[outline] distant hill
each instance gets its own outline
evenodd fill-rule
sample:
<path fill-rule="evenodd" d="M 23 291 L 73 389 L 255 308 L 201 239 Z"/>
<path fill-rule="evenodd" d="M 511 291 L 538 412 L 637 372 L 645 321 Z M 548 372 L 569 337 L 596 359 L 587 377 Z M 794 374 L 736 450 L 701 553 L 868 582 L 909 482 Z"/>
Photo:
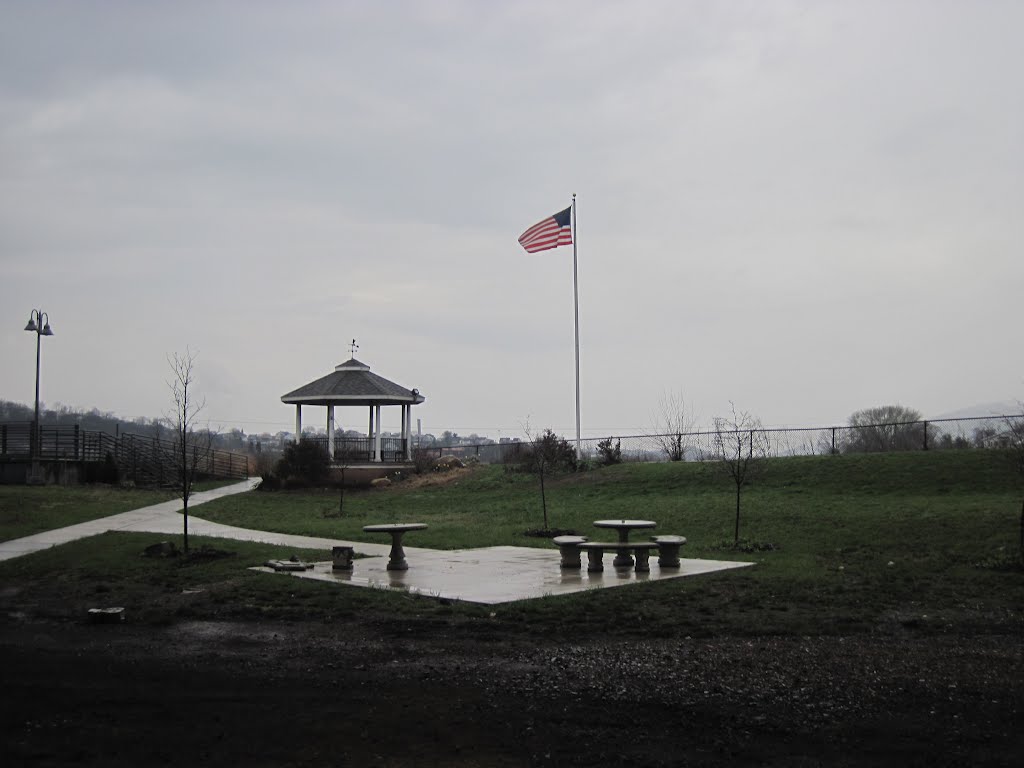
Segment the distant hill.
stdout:
<path fill-rule="evenodd" d="M 113 413 L 101 411 L 95 408 L 88 411 L 83 411 L 58 404 L 55 409 L 40 403 L 40 420 L 43 425 L 66 424 L 77 424 L 85 429 L 111 433 L 120 432 L 159 437 L 167 433 L 168 427 L 159 419 L 150 419 L 140 418 L 132 420 L 124 419 Z M 0 422 L 32 421 L 34 417 L 34 407 L 11 401 L 0 400 Z"/>
<path fill-rule="evenodd" d="M 95 408 L 88 411 L 82 411 L 58 404 L 55 409 L 40 403 L 40 421 L 42 425 L 77 425 L 83 429 L 111 434 L 131 434 L 139 436 L 169 439 L 173 432 L 172 427 L 163 419 L 147 419 L 142 417 L 131 420 L 124 419 L 113 413 L 101 411 Z M 0 399 L 0 422 L 31 422 L 34 418 L 34 408 L 17 402 Z M 233 429 L 223 434 L 214 432 L 212 436 L 213 446 L 220 449 L 242 451 L 248 450 L 249 438 L 239 430 Z"/>
<path fill-rule="evenodd" d="M 974 405 L 937 415 L 928 415 L 928 420 L 956 419 L 1010 415 L 1016 415 L 1024 412 L 1022 404 L 1011 400 L 990 402 Z"/>

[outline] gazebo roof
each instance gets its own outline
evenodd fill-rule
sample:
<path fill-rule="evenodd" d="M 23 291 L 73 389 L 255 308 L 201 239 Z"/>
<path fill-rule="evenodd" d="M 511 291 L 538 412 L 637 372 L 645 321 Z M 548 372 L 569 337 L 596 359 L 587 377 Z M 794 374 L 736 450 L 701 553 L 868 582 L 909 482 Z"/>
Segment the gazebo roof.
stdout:
<path fill-rule="evenodd" d="M 349 405 L 358 406 L 416 404 L 422 403 L 425 399 L 416 389 L 409 390 L 369 371 L 370 367 L 353 358 L 335 367 L 333 372 L 282 396 L 281 401 L 288 404 L 333 405 Z"/>

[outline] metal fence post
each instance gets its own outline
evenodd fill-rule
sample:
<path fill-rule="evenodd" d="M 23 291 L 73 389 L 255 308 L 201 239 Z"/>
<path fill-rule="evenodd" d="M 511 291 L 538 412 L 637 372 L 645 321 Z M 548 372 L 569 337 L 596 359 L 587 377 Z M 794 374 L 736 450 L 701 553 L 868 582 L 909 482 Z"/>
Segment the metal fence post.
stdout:
<path fill-rule="evenodd" d="M 923 425 L 923 450 L 928 450 L 928 422 L 924 420 Z"/>

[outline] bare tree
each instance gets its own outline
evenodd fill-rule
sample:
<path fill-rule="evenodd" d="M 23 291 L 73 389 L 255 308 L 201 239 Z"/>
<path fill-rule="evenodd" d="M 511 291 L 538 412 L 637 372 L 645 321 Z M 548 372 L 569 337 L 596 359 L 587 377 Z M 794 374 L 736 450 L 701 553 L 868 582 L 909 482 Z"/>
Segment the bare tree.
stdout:
<path fill-rule="evenodd" d="M 683 461 L 689 448 L 688 437 L 694 430 L 695 420 L 692 408 L 688 407 L 684 397 L 679 391 L 670 392 L 664 391 L 659 401 L 658 412 L 654 419 L 657 434 L 652 436 L 670 461 Z"/>
<path fill-rule="evenodd" d="M 730 401 L 731 417 L 715 417 L 712 438 L 712 450 L 715 459 L 735 485 L 736 491 L 734 546 L 738 546 L 739 542 L 741 495 L 743 487 L 750 484 L 756 476 L 763 471 L 770 453 L 769 439 L 759 419 L 746 412 L 737 412 L 735 405 Z"/>
<path fill-rule="evenodd" d="M 519 423 L 528 440 L 528 447 L 519 457 L 520 464 L 526 468 L 535 464 L 540 480 L 540 487 L 544 525 L 544 531 L 550 530 L 546 502 L 546 496 L 544 484 L 544 478 L 546 465 L 544 453 L 539 447 L 539 437 L 533 434 L 530 427 L 529 416 L 525 421 Z"/>
<path fill-rule="evenodd" d="M 198 399 L 195 392 L 195 368 L 196 354 L 188 350 L 184 355 L 175 354 L 167 359 L 172 371 L 172 378 L 168 383 L 174 403 L 174 413 L 166 419 L 174 430 L 171 464 L 174 470 L 174 485 L 182 501 L 183 509 L 183 552 L 188 553 L 188 503 L 201 470 L 208 463 L 212 445 L 212 436 L 208 429 L 197 433 L 196 426 L 199 414 L 205 406 L 205 399 Z"/>
<path fill-rule="evenodd" d="M 540 433 L 532 433 L 528 421 L 520 424 L 529 441 L 517 457 L 521 471 L 535 473 L 539 476 L 544 524 L 544 531 L 550 531 L 549 518 L 546 502 L 545 477 L 550 471 L 576 471 L 578 467 L 576 450 L 568 441 L 557 435 L 549 428 Z"/>
<path fill-rule="evenodd" d="M 338 518 L 344 516 L 344 502 L 346 486 L 346 471 L 352 465 L 358 463 L 363 454 L 359 448 L 354 448 L 344 442 L 345 438 L 343 429 L 340 438 L 340 448 L 336 442 L 334 457 L 329 459 L 329 467 L 340 471 Z M 339 439 L 336 435 L 337 442 Z"/>

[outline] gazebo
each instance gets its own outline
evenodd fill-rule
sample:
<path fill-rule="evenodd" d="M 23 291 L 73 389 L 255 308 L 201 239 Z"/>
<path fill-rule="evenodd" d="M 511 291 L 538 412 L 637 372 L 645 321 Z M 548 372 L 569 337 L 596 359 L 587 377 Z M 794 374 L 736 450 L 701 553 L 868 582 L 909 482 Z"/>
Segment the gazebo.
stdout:
<path fill-rule="evenodd" d="M 411 418 L 411 407 L 426 400 L 417 389 L 410 390 L 371 372 L 369 366 L 353 358 L 335 367 L 333 372 L 296 389 L 281 397 L 282 402 L 296 405 L 295 432 L 298 440 L 302 433 L 302 405 L 327 406 L 327 427 L 326 450 L 333 463 L 406 463 L 412 461 Z M 368 437 L 335 439 L 335 406 L 356 406 L 369 408 Z M 382 406 L 401 406 L 401 438 L 381 438 L 381 410 Z"/>

